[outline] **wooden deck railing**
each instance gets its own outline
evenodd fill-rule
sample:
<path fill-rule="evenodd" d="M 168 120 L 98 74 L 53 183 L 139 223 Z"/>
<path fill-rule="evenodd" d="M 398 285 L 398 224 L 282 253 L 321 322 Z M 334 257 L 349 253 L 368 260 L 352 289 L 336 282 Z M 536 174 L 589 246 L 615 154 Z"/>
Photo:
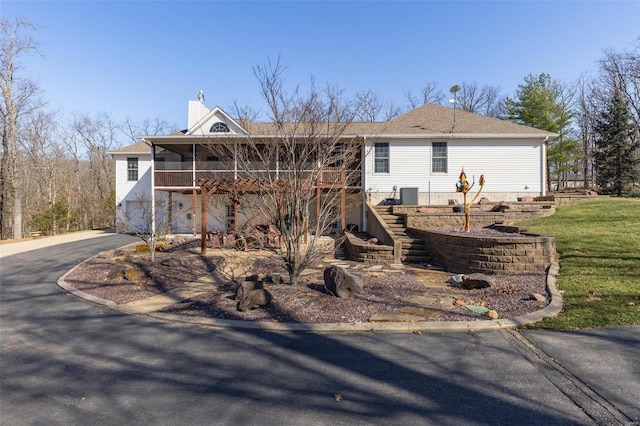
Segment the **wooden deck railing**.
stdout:
<path fill-rule="evenodd" d="M 195 182 L 193 170 L 156 170 L 154 175 L 155 187 L 195 187 L 198 179 L 204 178 L 227 179 L 234 179 L 235 174 L 234 171 L 215 170 L 196 170 L 195 175 Z M 347 172 L 344 168 L 338 167 L 328 167 L 320 170 L 316 183 L 319 188 L 337 188 L 344 185 L 351 188 L 357 188 L 361 186 L 360 174 L 349 172 L 347 178 Z M 262 178 L 266 179 L 276 177 L 276 171 L 264 171 L 252 172 L 250 177 L 246 172 L 238 171 L 237 178 Z M 287 171 L 283 170 L 280 174 L 280 178 L 286 178 Z"/>

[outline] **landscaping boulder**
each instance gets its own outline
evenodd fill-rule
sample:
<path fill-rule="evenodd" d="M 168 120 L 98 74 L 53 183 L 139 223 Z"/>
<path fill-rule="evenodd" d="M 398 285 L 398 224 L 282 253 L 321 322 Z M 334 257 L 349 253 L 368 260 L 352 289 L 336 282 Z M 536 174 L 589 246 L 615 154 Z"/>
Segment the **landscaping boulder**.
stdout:
<path fill-rule="evenodd" d="M 269 305 L 272 299 L 271 293 L 268 290 L 261 288 L 257 289 L 254 289 L 244 292 L 242 299 L 238 301 L 237 308 L 240 311 L 247 311 L 247 310 L 260 308 Z"/>
<path fill-rule="evenodd" d="M 236 300 L 239 301 L 243 300 L 245 296 L 249 291 L 257 289 L 263 289 L 263 285 L 261 281 L 256 278 L 251 280 L 249 276 L 245 281 L 238 283 L 236 289 Z"/>
<path fill-rule="evenodd" d="M 494 206 L 490 211 L 493 212 L 499 212 L 503 213 L 511 208 L 511 205 L 507 203 L 502 202 Z"/>
<path fill-rule="evenodd" d="M 111 280 L 118 279 L 124 279 L 126 271 L 127 271 L 127 266 L 122 264 L 117 264 L 112 266 L 107 275 L 107 279 Z"/>
<path fill-rule="evenodd" d="M 448 278 L 450 279 L 446 282 L 448 283 L 455 287 L 461 287 L 463 283 L 464 279 L 464 275 L 462 274 L 458 274 Z"/>
<path fill-rule="evenodd" d="M 271 283 L 272 284 L 283 284 L 284 282 L 284 280 L 281 274 L 279 273 L 270 273 L 266 278 L 267 282 Z"/>
<path fill-rule="evenodd" d="M 256 279 L 254 280 L 248 280 L 238 284 L 236 293 L 237 307 L 238 311 L 245 311 L 267 306 L 272 301 L 272 295 L 268 290 L 264 289 L 262 281 Z"/>
<path fill-rule="evenodd" d="M 124 277 L 127 280 L 133 282 L 138 282 L 142 281 L 145 277 L 145 273 L 139 269 L 133 267 L 129 267 L 125 272 Z"/>
<path fill-rule="evenodd" d="M 171 257 L 173 258 L 167 258 L 160 261 L 161 264 L 168 267 L 178 267 L 182 266 L 180 259 Z"/>
<path fill-rule="evenodd" d="M 484 274 L 478 273 L 473 273 L 475 274 L 464 275 L 462 285 L 463 288 L 468 289 L 478 289 L 490 287 L 491 285 L 495 284 L 495 278 Z"/>
<path fill-rule="evenodd" d="M 325 288 L 332 294 L 338 297 L 347 298 L 354 294 L 360 294 L 363 290 L 363 285 L 360 279 L 344 269 L 334 265 L 324 270 L 324 280 Z"/>

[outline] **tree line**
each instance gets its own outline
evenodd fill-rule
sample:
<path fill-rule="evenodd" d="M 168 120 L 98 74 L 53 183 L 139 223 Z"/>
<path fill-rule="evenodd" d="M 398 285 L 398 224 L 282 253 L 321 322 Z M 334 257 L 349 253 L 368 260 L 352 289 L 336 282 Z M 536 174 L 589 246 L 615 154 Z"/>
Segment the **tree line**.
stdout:
<path fill-rule="evenodd" d="M 3 101 L 0 105 L 2 148 L 0 155 L 0 239 L 19 238 L 35 230 L 48 234 L 113 226 L 115 214 L 115 166 L 108 152 L 135 142 L 135 135 L 166 134 L 177 129 L 161 117 L 139 120 L 117 120 L 107 112 L 78 114 L 68 118 L 48 109 L 45 97 L 37 82 L 29 78 L 20 61 L 25 55 L 38 54 L 38 43 L 33 37 L 36 28 L 27 21 L 1 19 L 0 24 L 0 85 Z M 596 70 L 571 83 L 556 81 L 547 73 L 527 75 L 512 97 L 504 95 L 499 87 L 471 82 L 461 82 L 460 90 L 455 93 L 455 107 L 467 111 L 523 124 L 558 133 L 558 137 L 548 142 L 549 189 L 560 190 L 575 187 L 592 188 L 617 195 L 640 193 L 638 185 L 640 145 L 640 37 L 628 51 L 607 50 L 596 62 Z M 373 89 L 356 93 L 350 101 L 357 106 L 352 119 L 356 121 L 387 121 L 425 103 L 450 104 L 449 94 L 440 90 L 435 82 L 429 82 L 417 91 L 410 90 L 403 94 L 403 103 L 381 99 Z M 252 110 L 235 105 L 230 108 L 242 119 L 256 117 Z"/>

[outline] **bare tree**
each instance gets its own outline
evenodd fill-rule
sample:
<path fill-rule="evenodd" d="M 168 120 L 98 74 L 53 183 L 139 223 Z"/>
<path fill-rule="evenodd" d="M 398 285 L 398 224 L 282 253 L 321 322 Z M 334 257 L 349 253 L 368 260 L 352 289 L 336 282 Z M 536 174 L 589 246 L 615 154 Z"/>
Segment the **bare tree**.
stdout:
<path fill-rule="evenodd" d="M 356 116 L 356 119 L 360 121 L 373 122 L 377 120 L 384 107 L 383 103 L 380 99 L 379 95 L 371 90 L 356 93 L 360 107 Z"/>
<path fill-rule="evenodd" d="M 52 228 L 54 232 L 66 232 L 70 230 L 72 225 L 76 225 L 77 221 L 70 221 L 71 214 L 75 216 L 75 206 L 72 207 L 74 198 L 69 184 L 68 173 L 69 160 L 59 141 L 59 134 L 55 114 L 49 112 L 39 111 L 26 118 L 19 140 L 19 159 L 20 165 L 18 175 L 23 187 L 24 216 L 29 219 L 35 214 L 43 214 L 54 206 L 64 206 L 69 217 L 64 221 L 65 227 L 59 227 L 54 223 Z M 26 228 L 37 226 L 28 219 Z"/>
<path fill-rule="evenodd" d="M 383 117 L 383 121 L 388 121 L 401 115 L 405 112 L 404 108 L 398 105 L 391 99 L 384 105 Z"/>
<path fill-rule="evenodd" d="M 222 190 L 229 195 L 233 204 L 240 206 L 246 219 L 244 232 L 251 232 L 255 224 L 275 228 L 279 235 L 279 243 L 270 247 L 280 258 L 292 284 L 296 283 L 301 273 L 319 259 L 323 252 L 319 237 L 329 231 L 338 219 L 345 194 L 342 189 L 359 171 L 360 141 L 345 136 L 345 131 L 357 115 L 357 104 L 345 101 L 342 90 L 329 86 L 320 91 L 313 84 L 305 94 L 299 86 L 290 93 L 285 90 L 283 74 L 286 68 L 279 60 L 274 63 L 270 61 L 267 65 L 255 67 L 254 72 L 269 109 L 270 123 L 246 123 L 249 135 L 233 143 L 226 139 L 211 139 L 208 147 L 222 163 L 233 164 L 237 171 L 237 179 L 231 183 L 224 182 Z"/>
<path fill-rule="evenodd" d="M 138 237 L 146 243 L 149 250 L 151 261 L 155 261 L 155 253 L 158 248 L 158 244 L 167 236 L 172 228 L 173 222 L 178 221 L 186 215 L 186 211 L 173 203 L 170 194 L 161 193 L 156 195 L 155 200 L 155 209 L 153 208 L 151 199 L 143 194 L 138 194 L 126 201 L 117 208 L 117 222 L 119 231 L 129 233 Z"/>
<path fill-rule="evenodd" d="M 396 104 L 392 99 L 385 101 L 379 97 L 379 95 L 371 90 L 368 90 L 356 93 L 355 97 L 358 105 L 357 113 L 355 119 L 359 121 L 370 122 L 374 122 L 379 120 L 388 121 L 402 114 L 404 109 Z"/>
<path fill-rule="evenodd" d="M 176 125 L 170 125 L 169 122 L 161 117 L 156 117 L 152 119 L 148 118 L 137 121 L 129 118 L 125 119 L 122 125 L 122 130 L 131 143 L 135 143 L 137 140 L 136 136 L 147 135 L 155 135 L 168 134 L 177 130 Z"/>
<path fill-rule="evenodd" d="M 463 82 L 461 86 L 461 90 L 457 92 L 456 100 L 461 109 L 469 112 L 481 114 L 489 117 L 496 118 L 500 116 L 504 108 L 505 97 L 500 94 L 500 88 L 496 86 L 486 85 L 480 86 L 475 82 Z"/>
<path fill-rule="evenodd" d="M 74 118 L 71 124 L 74 138 L 82 149 L 81 155 L 88 160 L 86 164 L 88 175 L 84 181 L 84 186 L 92 189 L 93 193 L 85 194 L 85 201 L 90 207 L 88 214 L 91 227 L 98 227 L 109 226 L 113 224 L 115 197 L 115 172 L 114 161 L 107 153 L 111 150 L 116 149 L 122 145 L 123 133 L 122 128 L 108 113 L 101 113 L 94 116 L 86 115 L 79 115 Z"/>
<path fill-rule="evenodd" d="M 603 58 L 599 60 L 600 73 L 602 82 L 608 94 L 608 100 L 612 97 L 614 92 L 618 90 L 624 95 L 631 108 L 636 127 L 640 127 L 640 37 L 635 40 L 631 49 L 623 52 L 618 52 L 611 49 L 607 50 Z"/>
<path fill-rule="evenodd" d="M 587 76 L 583 74 L 576 83 L 576 94 L 575 98 L 576 108 L 575 122 L 577 129 L 577 133 L 576 138 L 581 141 L 582 153 L 582 165 L 581 169 L 583 177 L 583 186 L 586 188 L 591 188 L 595 186 L 595 164 L 594 160 L 595 144 L 595 136 L 594 128 L 597 118 L 597 114 L 598 108 L 595 93 L 596 89 L 593 80 Z"/>
<path fill-rule="evenodd" d="M 440 89 L 437 89 L 437 84 L 434 82 L 427 82 L 425 86 L 421 88 L 419 93 L 415 94 L 410 90 L 405 93 L 405 97 L 411 106 L 411 108 L 416 108 L 424 104 L 429 103 L 433 103 L 440 104 L 444 101 L 445 97 L 443 93 Z"/>
<path fill-rule="evenodd" d="M 260 114 L 259 112 L 248 106 L 240 106 L 236 100 L 230 108 L 230 110 L 235 116 L 238 121 L 243 123 L 252 122 L 257 120 Z"/>
<path fill-rule="evenodd" d="M 21 193 L 19 183 L 17 179 L 17 167 L 18 157 L 17 146 L 19 135 L 19 128 L 22 119 L 43 106 L 44 102 L 39 98 L 40 90 L 38 83 L 20 76 L 20 69 L 19 58 L 31 52 L 37 52 L 37 43 L 29 36 L 23 35 L 23 32 L 31 31 L 36 28 L 27 21 L 20 19 L 13 22 L 3 18 L 0 22 L 0 88 L 2 92 L 3 101 L 0 105 L 0 118 L 2 122 L 2 155 L 0 159 L 0 180 L 1 184 L 0 197 L 0 238 L 21 238 L 22 234 L 21 203 Z"/>

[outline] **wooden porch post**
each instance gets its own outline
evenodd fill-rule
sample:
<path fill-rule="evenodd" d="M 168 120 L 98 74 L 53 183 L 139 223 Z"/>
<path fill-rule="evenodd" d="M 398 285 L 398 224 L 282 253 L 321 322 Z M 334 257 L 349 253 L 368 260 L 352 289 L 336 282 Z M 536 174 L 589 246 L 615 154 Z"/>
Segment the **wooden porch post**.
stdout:
<path fill-rule="evenodd" d="M 207 251 L 206 235 L 207 223 L 207 215 L 208 195 L 206 187 L 202 186 L 201 189 L 201 254 L 206 255 Z"/>
<path fill-rule="evenodd" d="M 197 206 L 197 190 L 193 188 L 192 193 L 192 213 L 193 211 L 192 220 L 192 232 L 195 237 L 196 234 L 196 214 L 195 214 Z"/>
<path fill-rule="evenodd" d="M 168 229 L 167 231 L 169 235 L 173 234 L 172 224 L 173 220 L 173 211 L 172 213 L 173 207 L 173 199 L 172 194 L 174 194 L 170 191 L 169 190 L 168 197 Z"/>
<path fill-rule="evenodd" d="M 346 230 L 346 188 L 345 190 L 346 184 L 346 173 L 344 167 L 341 170 L 341 190 L 340 188 L 341 194 L 341 231 L 344 233 Z"/>
<path fill-rule="evenodd" d="M 321 190 L 319 186 L 319 181 L 318 183 L 316 193 L 316 224 L 317 222 L 316 231 L 316 237 L 320 237 L 320 219 L 319 221 L 321 210 Z"/>
<path fill-rule="evenodd" d="M 341 231 L 344 233 L 346 230 L 346 216 L 345 212 L 346 206 L 346 192 L 344 188 L 344 186 L 341 190 Z"/>
<path fill-rule="evenodd" d="M 240 231 L 239 230 L 238 217 L 238 205 L 240 204 L 238 195 L 234 193 L 232 196 L 233 216 L 233 230 L 236 232 Z"/>

